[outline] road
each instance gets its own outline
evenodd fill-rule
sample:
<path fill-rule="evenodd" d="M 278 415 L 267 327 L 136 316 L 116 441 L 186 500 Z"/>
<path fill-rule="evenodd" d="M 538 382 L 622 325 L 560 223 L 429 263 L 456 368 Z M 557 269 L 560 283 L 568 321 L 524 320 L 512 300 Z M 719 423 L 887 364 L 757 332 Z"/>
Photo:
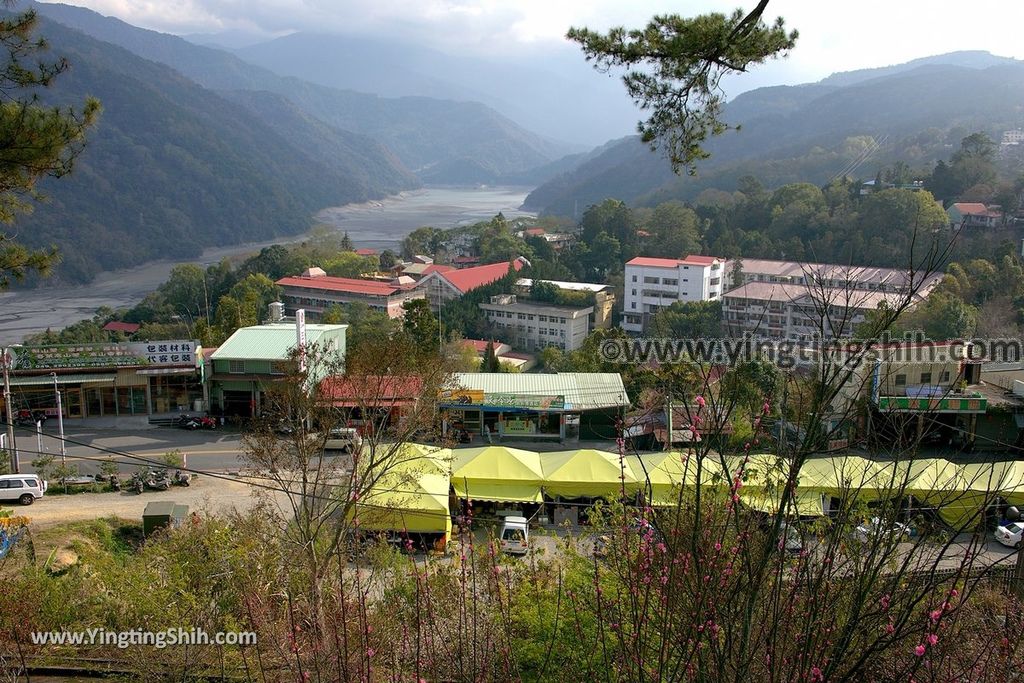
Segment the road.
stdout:
<path fill-rule="evenodd" d="M 187 455 L 187 466 L 191 469 L 225 472 L 237 471 L 245 466 L 241 434 L 234 430 L 191 431 L 170 427 L 143 429 L 137 431 L 97 429 L 73 422 L 65 426 L 66 453 L 68 463 L 77 466 L 81 474 L 95 474 L 99 472 L 99 464 L 109 457 L 122 464 L 121 472 L 127 474 L 133 470 L 132 464 L 144 464 L 148 461 L 159 462 L 164 454 L 177 449 Z M 37 457 L 39 442 L 31 432 L 19 430 L 17 436 L 23 471 L 33 471 L 30 462 Z M 41 438 L 42 451 L 54 455 L 59 460 L 61 451 L 56 422 L 50 419 L 43 427 L 44 434 Z"/>
<path fill-rule="evenodd" d="M 188 469 L 217 473 L 238 473 L 247 469 L 241 433 L 233 430 L 191 431 L 170 427 L 142 429 L 136 431 L 99 429 L 72 422 L 65 430 L 68 463 L 76 465 L 82 475 L 99 473 L 99 464 L 109 456 L 120 463 L 122 475 L 128 475 L 138 465 L 150 461 L 156 464 L 167 451 L 179 450 L 186 454 Z M 123 492 L 48 497 L 31 507 L 31 515 L 44 524 L 114 514 L 129 517 L 139 516 L 147 501 L 169 497 L 166 493 L 148 492 L 140 496 Z M 193 488 L 172 490 L 175 499 L 181 498 L 193 506 L 215 511 L 251 505 L 250 487 L 241 479 L 229 480 L 200 476 Z M 1015 562 L 1016 552 L 989 538 L 981 547 L 978 562 L 984 566 Z M 549 554 L 558 554 L 560 541 L 557 537 L 566 535 L 563 529 L 532 534 L 531 544 Z M 970 538 L 965 535 L 958 539 L 939 563 L 940 568 L 953 569 L 971 548 Z M 18 437 L 24 471 L 31 471 L 30 461 L 35 457 L 36 439 L 30 434 L 21 431 Z M 47 421 L 42 438 L 43 450 L 60 458 L 60 440 L 56 438 L 57 424 Z M 592 532 L 581 528 L 572 533 L 585 549 L 590 547 Z"/>

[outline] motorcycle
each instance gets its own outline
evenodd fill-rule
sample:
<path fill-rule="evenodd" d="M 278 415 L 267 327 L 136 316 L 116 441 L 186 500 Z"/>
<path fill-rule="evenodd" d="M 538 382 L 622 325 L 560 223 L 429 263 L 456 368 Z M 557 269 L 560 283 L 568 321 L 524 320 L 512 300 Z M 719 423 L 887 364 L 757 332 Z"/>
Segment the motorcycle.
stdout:
<path fill-rule="evenodd" d="M 144 482 L 145 487 L 155 490 L 166 491 L 171 487 L 171 481 L 167 474 L 166 470 L 150 470 L 145 477 Z"/>
<path fill-rule="evenodd" d="M 200 418 L 190 415 L 184 414 L 179 417 L 177 421 L 177 426 L 184 429 L 191 430 L 199 429 L 202 425 Z"/>
<path fill-rule="evenodd" d="M 122 487 L 120 477 L 116 474 L 112 474 L 109 479 L 112 491 L 121 491 Z"/>
<path fill-rule="evenodd" d="M 136 471 L 132 476 L 130 482 L 130 488 L 138 494 L 143 493 L 145 486 L 144 478 L 141 472 Z"/>
<path fill-rule="evenodd" d="M 197 418 L 200 428 L 205 429 L 217 429 L 217 421 L 215 418 L 207 416 L 202 416 Z"/>
<path fill-rule="evenodd" d="M 177 470 L 172 480 L 172 484 L 186 487 L 190 486 L 191 476 L 187 473 Z"/>
<path fill-rule="evenodd" d="M 14 416 L 14 421 L 15 425 L 23 427 L 35 427 L 37 423 L 45 423 L 47 417 L 44 412 L 38 410 L 34 411 L 27 409 L 19 409 Z"/>

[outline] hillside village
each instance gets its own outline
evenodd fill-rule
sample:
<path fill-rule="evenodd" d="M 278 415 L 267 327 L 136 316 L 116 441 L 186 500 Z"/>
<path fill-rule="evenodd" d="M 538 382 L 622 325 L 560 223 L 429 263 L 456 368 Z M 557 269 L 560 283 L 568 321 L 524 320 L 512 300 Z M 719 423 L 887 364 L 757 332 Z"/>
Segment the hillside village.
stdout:
<path fill-rule="evenodd" d="M 37 2 L 5 12 L 0 201 L 0 281 L 10 342 L 0 350 L 0 597 L 0 677 L 32 679 L 383 681 L 1008 681 L 1024 666 L 1024 418 L 1024 128 L 1015 97 L 1024 91 L 1024 62 L 972 49 L 731 94 L 732 78 L 795 51 L 803 37 L 767 5 L 689 17 L 659 13 L 642 29 L 558 27 L 558 42 L 575 44 L 570 67 L 536 35 L 520 41 L 530 11 L 513 3 L 318 9 L 311 31 L 264 27 L 282 8 L 197 2 L 184 8 L 147 4 L 159 22 L 258 28 L 262 36 L 158 33 L 81 7 Z M 592 143 L 593 131 L 620 129 L 604 91 L 570 75 L 581 65 L 616 72 L 642 119 L 633 136 Z M 419 20 L 449 43 L 472 36 L 487 52 L 464 60 L 413 39 Z M 69 51 L 49 64 L 39 30 Z M 153 278 L 127 292 L 133 268 L 152 268 Z M 360 35 L 377 13 L 388 36 Z M 807 33 L 827 43 L 836 35 L 809 21 Z M 830 10 L 786 7 L 806 20 Z"/>

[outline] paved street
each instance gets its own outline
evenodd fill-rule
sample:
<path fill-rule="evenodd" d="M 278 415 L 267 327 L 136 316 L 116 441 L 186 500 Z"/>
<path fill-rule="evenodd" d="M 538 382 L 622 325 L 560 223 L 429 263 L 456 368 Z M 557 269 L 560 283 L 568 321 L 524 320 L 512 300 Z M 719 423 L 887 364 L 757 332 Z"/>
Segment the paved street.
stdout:
<path fill-rule="evenodd" d="M 235 471 L 246 465 L 242 459 L 241 433 L 231 430 L 203 430 L 191 431 L 170 427 L 130 430 L 97 429 L 81 423 L 69 421 L 65 426 L 68 462 L 78 466 L 81 475 L 99 473 L 99 463 L 108 456 L 123 464 L 121 471 L 126 474 L 132 471 L 131 465 L 140 461 L 124 456 L 113 456 L 104 449 L 157 461 L 168 451 L 179 449 L 188 456 L 188 467 L 193 469 L 223 471 Z M 16 436 L 23 471 L 31 471 L 31 461 L 36 458 L 39 444 L 35 434 L 19 429 Z M 44 426 L 44 434 L 41 438 L 42 450 L 59 458 L 61 450 L 55 420 L 48 420 Z"/>

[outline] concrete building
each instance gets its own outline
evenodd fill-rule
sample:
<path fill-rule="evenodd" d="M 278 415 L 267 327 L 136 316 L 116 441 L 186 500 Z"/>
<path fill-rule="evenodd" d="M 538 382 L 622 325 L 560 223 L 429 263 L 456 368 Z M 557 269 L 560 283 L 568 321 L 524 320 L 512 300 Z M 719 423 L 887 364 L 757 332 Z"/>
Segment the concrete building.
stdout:
<path fill-rule="evenodd" d="M 410 300 L 424 298 L 425 293 L 415 287 L 415 282 L 410 278 L 397 278 L 388 282 L 327 276 L 321 268 L 310 268 L 300 276 L 282 278 L 275 283 L 282 288 L 282 299 L 289 313 L 304 308 L 311 319 L 316 320 L 326 310 L 334 305 L 345 305 L 358 302 L 365 304 L 374 310 L 386 313 L 390 318 L 400 318 L 403 314 L 402 304 Z"/>
<path fill-rule="evenodd" d="M 607 329 L 611 327 L 612 321 L 612 312 L 615 301 L 615 295 L 611 286 L 606 284 L 544 280 L 538 281 L 549 284 L 565 292 L 584 292 L 592 295 L 594 311 L 591 321 L 591 332 L 595 329 Z M 515 282 L 517 292 L 526 295 L 530 294 L 534 280 L 529 278 L 521 278 Z"/>
<path fill-rule="evenodd" d="M 729 262 L 726 268 L 725 291 L 750 283 L 765 283 L 821 287 L 835 289 L 851 289 L 860 291 L 901 292 L 907 291 L 910 287 L 930 291 L 942 278 L 942 274 L 934 274 L 924 279 L 919 273 L 913 280 L 906 269 L 898 269 L 877 267 L 812 263 L 751 258 L 747 259 L 735 259 Z"/>
<path fill-rule="evenodd" d="M 981 202 L 958 202 L 951 205 L 946 211 L 949 218 L 951 228 L 955 230 L 960 228 L 975 229 L 986 229 L 996 227 L 1002 223 L 1003 217 L 1002 212 L 991 209 Z"/>
<path fill-rule="evenodd" d="M 691 255 L 683 259 L 670 259 L 646 257 L 636 257 L 625 264 L 625 277 L 622 327 L 629 332 L 640 333 L 645 329 L 651 316 L 662 308 L 677 302 L 718 300 L 724 290 L 725 259 L 720 257 Z"/>
<path fill-rule="evenodd" d="M 611 440 L 616 438 L 618 420 L 630 403 L 620 373 L 456 373 L 454 380 L 456 388 L 446 392 L 439 401 L 445 431 L 454 424 L 463 427 L 476 439 L 491 443 L 514 440 L 572 442 L 580 440 Z"/>
<path fill-rule="evenodd" d="M 62 418 L 122 418 L 139 418 L 143 422 L 155 416 L 205 409 L 203 352 L 196 340 L 162 340 L 164 341 L 60 345 L 36 345 L 14 346 L 9 349 L 12 359 L 10 383 L 12 391 L 12 409 L 40 411 L 51 417 L 58 416 L 56 391 L 60 392 Z"/>
<path fill-rule="evenodd" d="M 784 340 L 808 339 L 816 335 L 832 338 L 852 337 L 856 326 L 864 321 L 868 312 L 876 310 L 883 301 L 896 302 L 901 294 L 858 290 L 818 288 L 799 285 L 753 282 L 726 292 L 722 299 L 723 330 L 732 337 L 748 333 L 756 337 Z M 822 324 L 823 313 L 826 309 L 825 324 Z"/>
<path fill-rule="evenodd" d="M 520 350 L 533 351 L 552 346 L 568 351 L 574 350 L 582 345 L 589 332 L 594 307 L 569 307 L 520 299 L 515 295 L 498 295 L 491 298 L 490 302 L 478 304 L 493 328 L 495 337 Z"/>
<path fill-rule="evenodd" d="M 212 366 L 210 395 L 215 411 L 229 416 L 256 417 L 262 415 L 263 395 L 289 372 L 293 351 L 299 342 L 296 323 L 275 323 L 239 328 L 211 355 Z M 308 346 L 315 345 L 339 359 L 343 359 L 346 352 L 346 325 L 305 324 L 305 339 Z M 313 383 L 323 378 L 315 376 L 318 370 L 329 371 L 328 367 L 310 368 Z"/>

